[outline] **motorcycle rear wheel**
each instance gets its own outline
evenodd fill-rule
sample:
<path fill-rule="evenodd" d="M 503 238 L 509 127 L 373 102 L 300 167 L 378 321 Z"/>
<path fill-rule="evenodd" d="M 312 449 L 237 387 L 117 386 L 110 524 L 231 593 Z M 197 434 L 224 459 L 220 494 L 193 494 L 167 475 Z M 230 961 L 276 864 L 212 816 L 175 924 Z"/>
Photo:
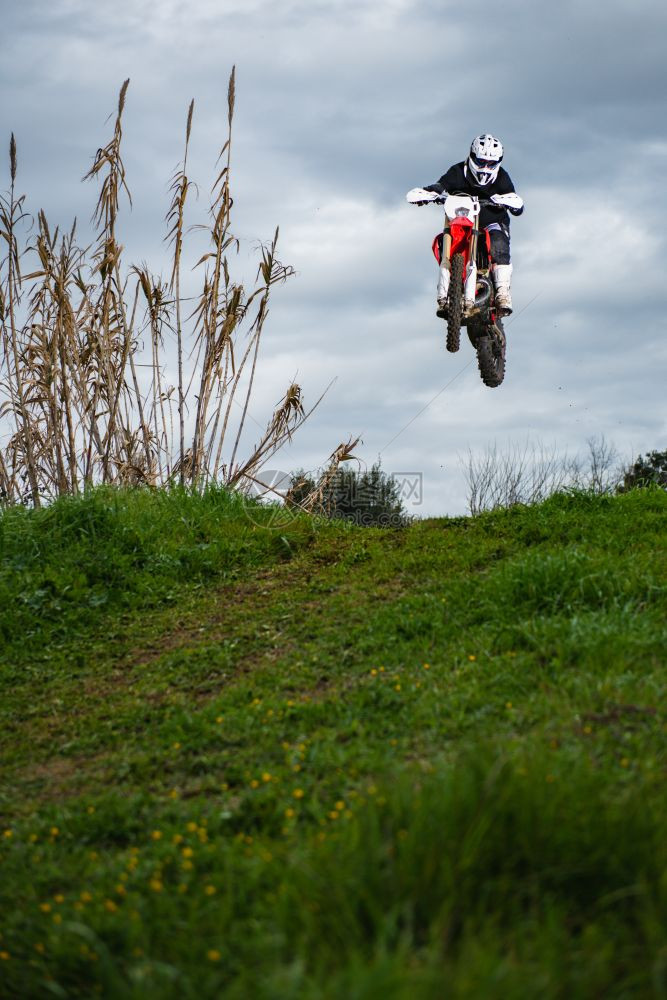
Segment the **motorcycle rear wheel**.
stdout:
<path fill-rule="evenodd" d="M 447 301 L 447 333 L 446 346 L 448 351 L 454 353 L 458 351 L 460 346 L 460 332 L 463 315 L 463 279 L 464 259 L 462 254 L 458 253 L 452 257 L 450 265 L 450 277 Z"/>
<path fill-rule="evenodd" d="M 492 388 L 498 387 L 503 381 L 505 372 L 506 356 L 505 352 L 506 342 L 502 321 L 498 316 L 494 324 L 482 335 L 476 338 L 475 346 L 481 379 L 486 386 Z"/>

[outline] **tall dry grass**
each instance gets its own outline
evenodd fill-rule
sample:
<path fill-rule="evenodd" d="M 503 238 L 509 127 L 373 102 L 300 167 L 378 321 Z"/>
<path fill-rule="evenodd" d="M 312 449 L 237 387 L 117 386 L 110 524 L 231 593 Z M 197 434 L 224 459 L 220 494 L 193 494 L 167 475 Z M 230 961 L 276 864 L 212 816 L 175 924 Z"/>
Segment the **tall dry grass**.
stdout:
<path fill-rule="evenodd" d="M 246 484 L 307 418 L 300 385 L 290 383 L 254 447 L 242 452 L 271 289 L 294 274 L 277 256 L 278 230 L 262 249 L 256 278 L 249 288 L 232 274 L 239 243 L 231 229 L 230 176 L 236 76 L 232 69 L 227 92 L 227 137 L 221 149 L 206 222 L 194 228 L 186 223 L 192 184 L 187 171 L 195 102 L 189 105 L 182 162 L 171 181 L 166 237 L 171 261 L 169 278 L 154 275 L 145 264 L 126 264 L 117 229 L 122 198 L 132 202 L 122 155 L 123 123 L 129 80 L 121 88 L 111 138 L 98 151 L 85 178 L 98 183 L 99 193 L 94 215 L 95 236 L 90 246 L 79 246 L 75 224 L 68 233 L 52 228 L 41 210 L 30 231 L 24 196 L 17 194 L 17 151 L 13 134 L 10 143 L 10 187 L 0 201 L 0 227 L 4 244 L 0 267 L 0 502 L 39 505 L 61 494 L 76 494 L 93 484 L 205 485 L 212 480 L 237 488 Z M 191 228 L 204 230 L 208 248 L 194 267 L 202 282 L 194 306 L 183 298 L 181 277 L 186 237 Z M 168 378 L 175 361 L 176 385 Z"/>

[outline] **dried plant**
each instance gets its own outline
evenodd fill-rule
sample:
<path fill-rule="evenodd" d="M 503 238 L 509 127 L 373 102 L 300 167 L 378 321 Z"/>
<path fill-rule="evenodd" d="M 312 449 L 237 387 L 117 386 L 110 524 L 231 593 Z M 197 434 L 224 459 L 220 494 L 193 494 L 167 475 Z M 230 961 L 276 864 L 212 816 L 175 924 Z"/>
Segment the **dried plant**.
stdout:
<path fill-rule="evenodd" d="M 331 505 L 334 493 L 331 488 L 333 482 L 338 474 L 340 465 L 344 462 L 352 460 L 359 461 L 354 454 L 354 450 L 361 440 L 357 437 L 339 445 L 329 456 L 327 468 L 318 478 L 310 492 L 302 500 L 296 500 L 301 488 L 307 480 L 303 479 L 296 479 L 286 497 L 286 504 L 294 506 L 298 506 L 304 511 L 329 517 L 332 513 Z"/>
<path fill-rule="evenodd" d="M 271 289 L 294 273 L 277 258 L 278 229 L 270 243 L 262 248 L 256 281 L 249 289 L 233 276 L 234 257 L 239 245 L 231 230 L 231 140 L 235 98 L 235 73 L 232 69 L 227 96 L 228 134 L 219 155 L 219 171 L 212 189 L 209 220 L 205 225 L 187 227 L 188 195 L 193 184 L 187 172 L 195 102 L 188 107 L 183 158 L 171 181 L 166 240 L 172 250 L 169 279 L 154 275 L 146 264 L 125 266 L 117 231 L 122 197 L 131 200 L 122 154 L 123 122 L 129 79 L 121 87 L 111 140 L 98 150 L 85 178 L 101 185 L 93 217 L 95 237 L 90 246 L 79 247 L 75 225 L 66 233 L 51 229 L 43 211 L 33 221 L 25 214 L 24 196 L 16 197 L 17 153 L 13 134 L 10 143 L 10 187 L 0 204 L 4 256 L 0 260 L 0 503 L 40 503 L 100 483 L 165 485 L 175 481 L 201 487 L 212 479 L 240 489 L 253 480 L 263 463 L 289 440 L 315 407 L 305 410 L 300 386 L 291 383 L 249 455 L 241 455 Z M 194 309 L 187 308 L 180 288 L 186 235 L 190 229 L 203 230 L 210 246 L 195 266 L 203 279 Z M 166 373 L 175 358 L 178 385 L 169 385 Z M 22 273 L 24 260 L 35 261 L 29 273 Z"/>
<path fill-rule="evenodd" d="M 579 490 L 602 494 L 614 492 L 621 478 L 620 460 L 615 448 L 602 436 L 588 438 L 586 457 L 559 452 L 555 446 L 548 448 L 542 443 L 536 444 L 526 441 L 523 445 L 513 444 L 503 451 L 499 450 L 495 442 L 478 455 L 470 451 L 463 463 L 468 490 L 468 507 L 472 516 L 488 510 L 520 504 L 533 504 L 542 502 L 555 493 L 567 490 Z"/>

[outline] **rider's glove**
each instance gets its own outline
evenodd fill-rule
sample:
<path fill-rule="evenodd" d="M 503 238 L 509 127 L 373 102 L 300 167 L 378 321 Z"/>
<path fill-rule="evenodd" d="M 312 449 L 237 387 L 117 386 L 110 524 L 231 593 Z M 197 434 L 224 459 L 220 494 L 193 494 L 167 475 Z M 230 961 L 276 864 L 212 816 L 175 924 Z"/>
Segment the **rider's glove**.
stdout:
<path fill-rule="evenodd" d="M 520 215 L 524 209 L 524 203 L 522 198 L 514 192 L 503 194 L 495 194 L 491 196 L 491 201 L 500 208 L 506 208 L 514 215 Z"/>
<path fill-rule="evenodd" d="M 409 203 L 420 206 L 430 203 L 441 197 L 437 192 L 427 190 L 423 188 L 413 188 L 406 195 L 406 199 Z"/>

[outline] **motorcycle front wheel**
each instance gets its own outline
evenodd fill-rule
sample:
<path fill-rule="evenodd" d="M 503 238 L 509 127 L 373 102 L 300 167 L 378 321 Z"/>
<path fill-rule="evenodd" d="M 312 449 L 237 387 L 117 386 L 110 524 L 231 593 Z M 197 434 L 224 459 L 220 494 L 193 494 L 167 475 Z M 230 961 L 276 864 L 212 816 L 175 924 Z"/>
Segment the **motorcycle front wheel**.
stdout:
<path fill-rule="evenodd" d="M 463 280 L 464 260 L 463 255 L 459 253 L 452 257 L 450 265 L 450 277 L 447 301 L 447 333 L 446 346 L 448 351 L 454 353 L 458 351 L 460 346 L 460 332 L 463 314 L 464 299 L 463 294 Z"/>
<path fill-rule="evenodd" d="M 481 379 L 486 386 L 493 388 L 498 387 L 504 379 L 506 358 L 506 341 L 501 318 L 496 318 L 495 322 L 476 338 L 474 344 L 476 352 Z"/>

